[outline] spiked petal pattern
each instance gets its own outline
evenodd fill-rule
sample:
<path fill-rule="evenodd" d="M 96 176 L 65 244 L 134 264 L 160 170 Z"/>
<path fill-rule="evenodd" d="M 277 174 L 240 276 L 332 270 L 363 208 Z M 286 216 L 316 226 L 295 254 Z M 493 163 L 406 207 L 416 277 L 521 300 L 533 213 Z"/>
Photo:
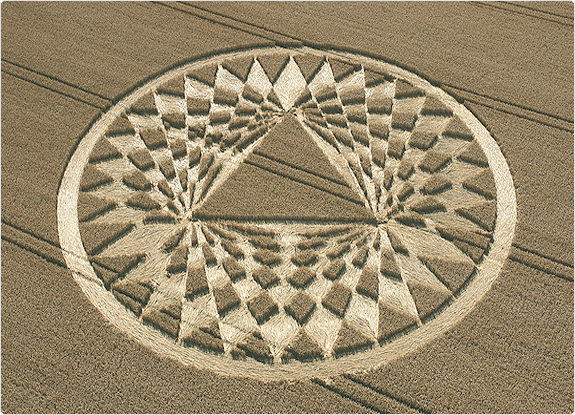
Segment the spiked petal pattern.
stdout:
<path fill-rule="evenodd" d="M 207 350 L 275 365 L 295 359 L 308 360 L 345 356 L 388 342 L 440 312 L 473 275 L 492 239 L 497 217 L 497 196 L 487 155 L 473 133 L 449 105 L 405 79 L 377 72 L 350 60 L 321 54 L 271 50 L 259 55 L 246 54 L 208 64 L 179 75 L 157 87 L 129 107 L 98 140 L 84 168 L 78 205 L 82 241 L 98 277 L 126 309 L 183 347 Z M 116 269 L 118 257 L 128 265 Z"/>

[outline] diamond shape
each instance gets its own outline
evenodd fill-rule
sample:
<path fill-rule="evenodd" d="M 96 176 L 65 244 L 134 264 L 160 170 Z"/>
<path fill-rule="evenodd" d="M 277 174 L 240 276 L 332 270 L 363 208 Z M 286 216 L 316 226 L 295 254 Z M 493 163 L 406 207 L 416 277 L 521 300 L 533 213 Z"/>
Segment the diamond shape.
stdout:
<path fill-rule="evenodd" d="M 289 314 L 293 316 L 300 325 L 304 323 L 315 307 L 315 301 L 308 295 L 302 291 L 298 291 L 284 308 Z"/>
<path fill-rule="evenodd" d="M 258 323 L 261 324 L 270 317 L 273 313 L 277 312 L 278 308 L 276 303 L 272 299 L 270 295 L 267 291 L 262 291 L 247 302 L 248 308 Z"/>
<path fill-rule="evenodd" d="M 295 62 L 290 59 L 277 79 L 274 85 L 274 89 L 283 107 L 286 111 L 292 107 L 297 97 L 297 95 L 307 84 L 299 68 Z"/>
<path fill-rule="evenodd" d="M 316 275 L 315 271 L 314 271 L 307 267 L 300 267 L 291 274 L 287 279 L 292 285 L 298 288 L 302 288 L 306 286 L 314 279 Z"/>
<path fill-rule="evenodd" d="M 279 277 L 277 275 L 272 269 L 267 266 L 263 266 L 253 271 L 252 275 L 255 280 L 265 289 L 276 282 L 279 281 Z"/>
<path fill-rule="evenodd" d="M 310 249 L 307 249 L 292 256 L 292 260 L 295 264 L 299 266 L 308 265 L 316 261 L 318 256 L 316 252 Z"/>
<path fill-rule="evenodd" d="M 328 309 L 338 316 L 343 317 L 351 296 L 352 292 L 349 288 L 335 281 L 331 288 L 322 300 L 322 304 Z"/>
<path fill-rule="evenodd" d="M 224 314 L 232 308 L 240 304 L 240 299 L 231 282 L 229 280 L 225 285 L 213 289 L 217 309 L 219 314 Z"/>

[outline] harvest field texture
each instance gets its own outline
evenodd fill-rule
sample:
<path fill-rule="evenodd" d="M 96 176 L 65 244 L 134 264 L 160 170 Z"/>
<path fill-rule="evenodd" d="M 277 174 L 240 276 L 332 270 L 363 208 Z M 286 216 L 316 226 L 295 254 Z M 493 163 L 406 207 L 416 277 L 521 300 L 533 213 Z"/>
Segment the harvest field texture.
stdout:
<path fill-rule="evenodd" d="M 79 3 L 2 3 L 2 412 L 322 413 L 565 413 L 573 410 L 573 4 L 564 2 L 496 3 L 323 3 L 277 2 Z"/>

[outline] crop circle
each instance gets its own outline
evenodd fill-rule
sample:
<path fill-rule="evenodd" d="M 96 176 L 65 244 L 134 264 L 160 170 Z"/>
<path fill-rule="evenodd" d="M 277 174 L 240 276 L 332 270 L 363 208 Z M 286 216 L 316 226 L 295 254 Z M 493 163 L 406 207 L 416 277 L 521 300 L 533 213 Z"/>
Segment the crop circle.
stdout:
<path fill-rule="evenodd" d="M 508 254 L 515 229 L 516 205 L 514 189 L 508 166 L 494 139 L 472 114 L 448 94 L 414 74 L 381 61 L 348 52 L 273 47 L 224 54 L 184 64 L 161 75 L 132 92 L 107 111 L 82 138 L 65 171 L 58 197 L 58 222 L 61 247 L 68 266 L 87 297 L 109 321 L 147 347 L 186 364 L 226 374 L 272 379 L 326 376 L 382 365 L 437 337 L 462 319 L 490 288 Z"/>

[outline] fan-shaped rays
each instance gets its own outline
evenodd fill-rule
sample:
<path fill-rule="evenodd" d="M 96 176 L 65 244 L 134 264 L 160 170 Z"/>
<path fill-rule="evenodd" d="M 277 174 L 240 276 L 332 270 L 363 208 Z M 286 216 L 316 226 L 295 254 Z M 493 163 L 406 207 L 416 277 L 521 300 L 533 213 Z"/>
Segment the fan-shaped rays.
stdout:
<path fill-rule="evenodd" d="M 137 246 L 146 258 L 120 277 L 112 289 L 119 300 L 147 322 L 185 346 L 251 358 L 269 363 L 338 356 L 383 342 L 429 320 L 471 278 L 490 241 L 496 217 L 493 177 L 482 151 L 470 131 L 448 106 L 406 81 L 331 56 L 305 55 L 285 51 L 235 57 L 193 70 L 158 87 L 129 108 L 92 150 L 78 207 L 86 249 L 96 255 L 117 256 L 131 253 Z M 313 140 L 338 177 L 328 177 L 309 160 L 302 164 L 281 159 L 285 166 L 347 188 L 373 216 L 339 225 L 342 218 L 330 217 L 328 223 L 277 218 L 261 221 L 200 219 L 194 214 L 242 165 L 264 163 L 256 157 L 278 164 L 273 153 L 255 150 L 277 123 L 293 116 Z M 90 240 L 95 225 L 119 231 L 101 240 Z"/>

